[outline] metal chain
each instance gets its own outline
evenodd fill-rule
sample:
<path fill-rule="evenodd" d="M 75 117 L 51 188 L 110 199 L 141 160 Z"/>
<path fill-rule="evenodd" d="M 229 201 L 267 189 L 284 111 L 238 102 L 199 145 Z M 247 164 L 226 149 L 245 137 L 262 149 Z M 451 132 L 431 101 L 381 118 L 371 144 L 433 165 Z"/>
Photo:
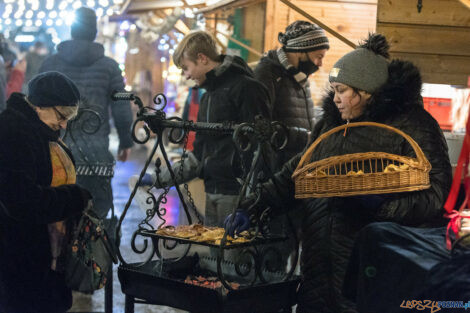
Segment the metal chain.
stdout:
<path fill-rule="evenodd" d="M 185 127 L 184 126 L 183 131 L 185 131 L 183 146 L 183 151 L 180 163 L 179 174 L 182 179 L 183 176 L 183 172 L 184 162 L 186 157 L 186 153 L 187 145 L 188 141 L 189 127 Z M 199 222 L 201 224 L 203 223 L 202 219 L 199 213 L 198 212 L 193 199 L 187 183 L 184 183 L 184 188 L 188 197 L 190 204 L 190 206 Z M 188 121 L 187 124 L 191 125 L 194 121 Z"/>

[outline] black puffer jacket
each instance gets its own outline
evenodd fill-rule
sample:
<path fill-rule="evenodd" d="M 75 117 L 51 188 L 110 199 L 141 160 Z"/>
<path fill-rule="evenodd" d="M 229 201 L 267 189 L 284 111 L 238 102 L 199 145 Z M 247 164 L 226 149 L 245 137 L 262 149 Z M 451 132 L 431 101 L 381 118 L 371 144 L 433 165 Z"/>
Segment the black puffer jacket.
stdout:
<path fill-rule="evenodd" d="M 308 80 L 302 85 L 296 81 L 293 75 L 286 70 L 284 66 L 280 63 L 276 50 L 270 50 L 266 56 L 262 57 L 254 71 L 255 78 L 262 82 L 268 89 L 272 110 L 272 120 L 281 122 L 288 127 L 297 127 L 306 129 L 312 132 L 314 123 L 314 104 L 312 99 Z M 283 151 L 279 152 L 279 164 L 281 166 L 292 157 L 303 150 L 307 143 L 309 136 L 305 133 L 290 132 L 288 145 Z"/>
<path fill-rule="evenodd" d="M 64 185 L 57 187 L 51 187 L 52 171 L 49 142 L 58 140 L 59 134 L 40 121 L 36 112 L 25 102 L 22 94 L 13 93 L 8 102 L 7 108 L 0 116 L 0 198 L 0 239 L 0 312 L 45 312 L 66 311 L 72 304 L 71 291 L 65 285 L 63 275 L 50 270 L 52 257 L 47 224 L 59 221 L 78 214 L 84 209 L 87 200 L 86 193 L 77 185 Z"/>
<path fill-rule="evenodd" d="M 113 101 L 110 96 L 115 91 L 124 91 L 124 83 L 121 71 L 116 61 L 104 55 L 104 47 L 100 44 L 84 40 L 69 40 L 61 43 L 57 48 L 58 52 L 45 60 L 40 69 L 40 72 L 55 70 L 64 74 L 74 81 L 80 91 L 81 97 L 80 108 L 93 110 L 98 113 L 101 119 L 101 125 L 94 115 L 86 113 L 75 123 L 70 123 L 69 133 L 63 138 L 71 150 L 78 164 L 111 163 L 115 160 L 109 150 L 110 118 L 110 112 L 119 137 L 119 149 L 130 148 L 133 144 L 131 136 L 131 126 L 133 119 L 129 101 Z M 77 177 L 78 182 L 92 192 L 95 208 L 100 218 L 105 218 L 109 210 L 113 205 L 113 197 L 110 177 L 96 176 L 81 176 Z M 100 127 L 94 134 L 89 133 L 96 130 L 96 124 Z"/>
<path fill-rule="evenodd" d="M 104 55 L 104 47 L 100 44 L 84 40 L 69 40 L 59 44 L 57 53 L 46 59 L 40 68 L 40 72 L 51 71 L 58 71 L 68 76 L 77 86 L 80 91 L 81 99 L 80 107 L 94 110 L 100 114 L 102 123 L 98 131 L 93 135 L 85 134 L 77 124 L 73 131 L 76 143 L 72 141 L 70 135 L 66 139 L 67 144 L 70 148 L 77 162 L 81 162 L 84 154 L 90 162 L 112 162 L 113 158 L 108 150 L 110 129 L 109 114 L 111 112 L 119 137 L 119 148 L 129 148 L 133 145 L 130 130 L 133 119 L 129 101 L 112 101 L 110 97 L 113 91 L 124 91 L 124 84 L 120 69 L 116 61 Z"/>
<path fill-rule="evenodd" d="M 382 195 L 384 202 L 377 206 L 374 198 L 366 197 L 360 201 L 358 197 L 310 199 L 302 201 L 306 209 L 301 232 L 303 246 L 301 265 L 304 280 L 299 290 L 299 298 L 298 312 L 316 313 L 342 312 L 355 306 L 342 297 L 341 290 L 346 267 L 355 238 L 359 230 L 373 221 L 391 221 L 410 226 L 432 226 L 442 224 L 443 205 L 451 185 L 451 167 L 448 156 L 446 141 L 436 121 L 423 108 L 420 94 L 421 88 L 421 79 L 418 69 L 410 63 L 401 61 L 392 61 L 389 67 L 389 78 L 387 84 L 374 94 L 363 115 L 355 121 L 373 121 L 390 125 L 402 130 L 417 142 L 432 165 L 430 176 L 431 188 L 423 191 Z M 405 139 L 388 131 L 372 127 L 348 128 L 345 135 L 342 131 L 331 136 L 317 147 L 312 156 L 313 161 L 336 155 L 360 152 L 379 151 L 414 157 L 414 152 Z M 274 179 L 265 185 L 267 191 L 263 197 L 273 206 L 287 199 L 294 200 L 294 185 L 291 176 L 300 160 L 301 153 L 284 166 Z M 313 135 L 314 140 L 321 134 L 344 123 L 333 100 L 333 94 L 329 94 L 324 100 L 324 117 L 316 126 Z"/>
<path fill-rule="evenodd" d="M 206 91 L 201 100 L 197 121 L 202 122 L 219 123 L 228 122 L 237 124 L 245 122 L 253 122 L 255 116 L 259 114 L 269 118 L 268 97 L 266 89 L 261 83 L 254 79 L 252 71 L 240 57 L 234 56 L 222 56 L 222 64 L 206 74 L 206 79 L 202 86 Z M 209 193 L 232 195 L 238 194 L 241 187 L 236 178 L 241 176 L 241 167 L 238 150 L 235 146 L 231 135 L 197 132 L 194 144 L 194 154 L 201 164 L 201 172 L 200 177 L 204 179 L 205 191 Z"/>

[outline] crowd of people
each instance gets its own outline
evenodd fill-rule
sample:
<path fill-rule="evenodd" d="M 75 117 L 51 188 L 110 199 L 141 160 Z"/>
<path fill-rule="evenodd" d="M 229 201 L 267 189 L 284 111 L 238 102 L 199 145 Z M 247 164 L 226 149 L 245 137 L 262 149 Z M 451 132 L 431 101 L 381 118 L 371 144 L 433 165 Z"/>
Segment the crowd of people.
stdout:
<path fill-rule="evenodd" d="M 176 181 L 164 170 L 156 180 L 155 173 L 147 174 L 141 183 L 161 188 L 200 177 L 204 181 L 206 196 L 204 223 L 210 226 L 224 226 L 232 235 L 249 227 L 249 215 L 258 215 L 267 207 L 271 207 L 273 216 L 288 213 L 296 219 L 302 241 L 301 270 L 302 280 L 297 293 L 297 312 L 314 313 L 358 313 L 356 294 L 342 291 L 346 276 L 348 284 L 355 288 L 354 272 L 363 270 L 349 265 L 357 256 L 351 252 L 361 232 L 377 221 L 421 228 L 439 227 L 445 224 L 443 206 L 450 188 L 452 176 L 446 142 L 437 121 L 423 108 L 421 94 L 422 83 L 419 69 L 410 62 L 390 59 L 388 39 L 378 34 L 371 34 L 357 48 L 340 58 L 334 65 L 329 75 L 330 87 L 322 99 L 323 116 L 315 117 L 308 77 L 317 71 L 330 47 L 325 31 L 316 25 L 305 21 L 296 21 L 279 34 L 280 48 L 267 51 L 253 71 L 241 57 L 219 54 L 214 37 L 204 31 L 193 31 L 186 35 L 174 51 L 173 60 L 186 78 L 196 82 L 195 94 L 188 103 L 199 107 L 188 107 L 186 117 L 209 123 L 252 123 L 257 115 L 282 123 L 291 128 L 287 147 L 274 155 L 271 169 L 275 174 L 258 188 L 262 194 L 251 194 L 237 207 L 242 167 L 250 166 L 252 155 L 240 155 L 230 135 L 196 134 L 182 171 L 180 162 L 175 163 Z M 77 10 L 70 39 L 59 44 L 55 53 L 47 57 L 44 45 L 38 42 L 27 56 L 19 61 L 3 43 L 0 47 L 3 63 L 0 70 L 0 137 L 0 296 L 0 312 L 64 312 L 71 307 L 71 290 L 65 284 L 63 274 L 55 265 L 57 257 L 51 252 L 50 235 L 56 224 L 81 213 L 91 198 L 99 216 L 105 219 L 112 205 L 111 177 L 76 176 L 74 162 L 111 163 L 115 160 L 109 151 L 110 117 L 114 120 L 119 139 L 118 160 L 127 161 L 132 144 L 130 133 L 132 118 L 129 101 L 111 101 L 109 96 L 113 90 L 124 91 L 124 82 L 117 62 L 104 55 L 104 47 L 94 41 L 97 33 L 96 15 L 93 10 L 83 7 Z M 321 135 L 341 124 L 370 121 L 386 124 L 402 130 L 417 142 L 431 164 L 430 188 L 419 191 L 388 194 L 296 200 L 292 176 L 306 148 Z M 315 150 L 309 162 L 343 154 L 376 151 L 413 157 L 413 149 L 400 137 L 367 126 L 335 134 Z M 83 109 L 96 111 L 104 121 L 93 135 L 77 130 L 73 140 L 61 141 L 59 132 Z M 300 133 L 299 127 L 309 131 Z"/>

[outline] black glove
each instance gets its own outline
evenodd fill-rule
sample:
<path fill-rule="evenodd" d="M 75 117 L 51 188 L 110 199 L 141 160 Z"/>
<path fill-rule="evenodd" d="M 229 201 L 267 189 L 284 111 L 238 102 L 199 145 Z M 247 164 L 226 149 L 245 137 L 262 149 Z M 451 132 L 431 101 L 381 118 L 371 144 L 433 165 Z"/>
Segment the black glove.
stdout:
<path fill-rule="evenodd" d="M 230 236 L 234 237 L 235 233 L 238 234 L 245 230 L 247 230 L 250 226 L 250 221 L 249 217 L 247 213 L 241 210 L 237 210 L 234 217 L 232 222 L 232 214 L 229 214 L 226 218 L 224 222 L 224 227 Z"/>

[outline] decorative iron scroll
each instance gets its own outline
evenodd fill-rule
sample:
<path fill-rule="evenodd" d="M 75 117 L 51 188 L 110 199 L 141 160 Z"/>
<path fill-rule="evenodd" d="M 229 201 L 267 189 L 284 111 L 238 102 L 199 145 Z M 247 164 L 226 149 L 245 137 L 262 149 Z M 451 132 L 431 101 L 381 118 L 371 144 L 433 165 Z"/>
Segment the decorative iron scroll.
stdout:
<path fill-rule="evenodd" d="M 260 199 L 260 193 L 259 188 L 253 185 L 262 176 L 271 177 L 273 172 L 265 173 L 260 169 L 266 155 L 284 148 L 287 144 L 288 133 L 289 129 L 278 122 L 271 122 L 259 116 L 256 117 L 254 123 L 244 123 L 237 125 L 229 123 L 212 123 L 185 121 L 176 117 L 167 118 L 164 109 L 167 103 L 166 97 L 162 94 L 156 95 L 153 100 L 155 106 L 144 106 L 140 98 L 131 93 L 117 92 L 112 95 L 113 100 L 130 100 L 140 107 L 132 128 L 132 136 L 135 142 L 143 144 L 149 141 L 153 132 L 156 140 L 120 217 L 116 231 L 117 256 L 123 265 L 141 267 L 149 263 L 155 255 L 162 260 L 162 249 L 172 250 L 179 244 L 185 244 L 186 248 L 178 260 L 186 256 L 192 244 L 203 245 L 218 249 L 217 264 L 218 276 L 222 283 L 228 290 L 233 289 L 225 278 L 222 268 L 227 251 L 238 250 L 235 265 L 236 273 L 242 278 L 251 277 L 251 285 L 257 281 L 266 282 L 263 271 L 267 269 L 273 271 L 285 271 L 285 281 L 293 275 L 298 258 L 298 241 L 296 233 L 288 216 L 286 214 L 288 236 L 280 237 L 270 236 L 268 224 L 269 208 L 258 216 L 252 216 L 255 227 L 255 237 L 260 239 L 238 245 L 227 243 L 227 235 L 226 231 L 219 245 L 197 242 L 180 238 L 173 238 L 157 235 L 151 222 L 156 216 L 160 220 L 158 228 L 166 224 L 165 216 L 167 211 L 164 206 L 167 202 L 168 187 L 163 188 L 163 192 L 156 198 L 151 191 L 156 185 L 149 187 L 147 202 L 153 208 L 146 210 L 146 216 L 132 236 L 131 247 L 136 254 L 144 254 L 149 246 L 148 239 L 152 241 L 151 251 L 146 259 L 138 265 L 132 265 L 126 262 L 120 252 L 120 236 L 121 226 L 139 186 L 158 148 L 168 169 L 189 224 L 193 224 L 187 201 L 201 223 L 189 191 L 185 185 L 188 201 L 183 197 L 183 193 L 176 179 L 176 175 L 173 171 L 163 143 L 164 132 L 168 137 L 169 142 L 182 143 L 185 151 L 188 135 L 190 131 L 232 135 L 233 140 L 240 154 L 243 163 L 243 154 L 253 151 L 253 158 L 249 169 L 243 168 L 242 185 L 238 199 L 238 205 L 242 202 L 248 193 L 254 192 L 257 196 L 256 204 Z M 287 239 L 293 241 L 294 251 L 290 269 L 286 271 L 278 266 L 271 260 L 282 257 L 282 251 L 270 244 Z M 155 168 L 158 187 L 160 176 L 162 161 L 159 156 L 155 162 Z M 136 243 L 137 236 L 143 238 L 143 247 L 138 249 Z M 138 138 L 137 133 L 140 126 L 143 130 L 143 138 Z M 182 154 L 182 164 L 185 159 L 185 153 Z"/>

